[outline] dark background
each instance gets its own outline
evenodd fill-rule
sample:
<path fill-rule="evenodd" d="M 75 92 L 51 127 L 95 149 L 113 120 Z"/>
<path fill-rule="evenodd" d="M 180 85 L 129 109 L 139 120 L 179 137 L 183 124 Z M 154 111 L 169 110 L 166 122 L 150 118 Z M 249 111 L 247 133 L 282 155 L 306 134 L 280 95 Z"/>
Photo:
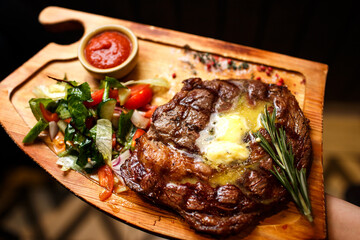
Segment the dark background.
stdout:
<path fill-rule="evenodd" d="M 73 31 L 65 33 L 51 33 L 45 30 L 38 22 L 38 14 L 47 6 L 58 6 L 161 27 L 213 38 L 323 63 L 328 64 L 329 68 L 326 86 L 325 103 L 325 109 L 328 103 L 338 102 L 354 106 L 354 111 L 360 112 L 360 81 L 358 72 L 360 68 L 359 54 L 360 18 L 359 10 L 355 5 L 356 1 L 313 1 L 309 0 L 297 1 L 291 1 L 249 0 L 245 1 L 227 0 L 167 0 L 154 0 L 150 1 L 140 0 L 99 0 L 95 1 L 83 0 L 55 0 L 51 1 L 39 0 L 0 0 L 0 80 L 2 80 L 50 42 L 56 42 L 62 44 L 69 44 L 81 38 L 82 31 Z M 39 167 L 25 155 L 8 137 L 4 130 L 0 127 L 1 147 L 1 154 L 0 181 L 12 174 L 12 169 L 21 166 Z M 0 197 L 4 194 L 0 189 Z M 46 175 L 45 171 L 39 172 Z"/>

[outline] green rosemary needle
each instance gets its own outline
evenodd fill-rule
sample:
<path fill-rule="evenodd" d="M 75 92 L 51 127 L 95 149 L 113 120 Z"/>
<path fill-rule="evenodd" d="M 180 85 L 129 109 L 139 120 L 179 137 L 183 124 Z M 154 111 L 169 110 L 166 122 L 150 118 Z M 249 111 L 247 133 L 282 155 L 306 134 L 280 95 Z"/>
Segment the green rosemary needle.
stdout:
<path fill-rule="evenodd" d="M 263 126 L 269 134 L 272 142 L 268 142 L 260 132 L 255 133 L 255 136 L 260 139 L 260 144 L 281 169 L 279 170 L 274 166 L 274 170 L 270 170 L 274 176 L 278 179 L 291 195 L 294 202 L 305 217 L 312 223 L 313 220 L 307 185 L 306 176 L 306 169 L 304 168 L 298 170 L 294 164 L 294 157 L 291 145 L 287 141 L 285 130 L 282 127 L 277 129 L 275 125 L 276 111 L 275 107 L 271 115 L 268 111 L 266 106 L 265 111 L 261 115 L 261 121 Z"/>

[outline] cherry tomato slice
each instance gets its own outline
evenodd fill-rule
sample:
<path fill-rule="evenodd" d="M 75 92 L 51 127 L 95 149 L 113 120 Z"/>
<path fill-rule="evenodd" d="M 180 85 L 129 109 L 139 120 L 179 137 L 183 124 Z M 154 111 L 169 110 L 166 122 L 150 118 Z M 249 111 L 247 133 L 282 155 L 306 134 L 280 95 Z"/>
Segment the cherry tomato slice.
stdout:
<path fill-rule="evenodd" d="M 136 142 L 135 140 L 140 137 L 147 132 L 145 132 L 145 131 L 141 129 L 137 129 L 133 137 L 131 145 L 133 147 L 135 146 Z"/>
<path fill-rule="evenodd" d="M 149 118 L 151 118 L 153 114 L 157 107 L 158 106 L 152 106 L 148 107 L 151 108 L 149 110 L 145 112 L 144 117 Z"/>
<path fill-rule="evenodd" d="M 59 118 L 57 113 L 52 113 L 46 109 L 45 108 L 43 104 L 41 103 L 39 103 L 39 106 L 42 114 L 45 120 L 49 122 L 54 121 L 56 122 L 59 121 Z"/>
<path fill-rule="evenodd" d="M 112 193 L 114 185 L 114 177 L 112 171 L 112 169 L 107 165 L 105 165 L 98 169 L 98 175 L 100 187 L 101 186 L 106 188 L 99 194 L 100 201 L 104 201 L 110 197 Z"/>
<path fill-rule="evenodd" d="M 95 106 L 101 103 L 102 101 L 103 96 L 104 92 L 104 89 L 101 89 L 96 91 L 91 94 L 91 98 L 94 100 L 91 102 L 85 101 L 84 104 L 87 108 L 90 108 Z M 112 98 L 118 100 L 119 96 L 118 95 L 118 90 L 116 89 L 110 89 L 109 92 L 109 98 Z"/>
<path fill-rule="evenodd" d="M 137 93 L 145 88 L 150 88 L 150 84 L 139 84 L 131 86 L 127 87 L 131 90 L 131 95 L 137 94 Z"/>
<path fill-rule="evenodd" d="M 119 100 L 119 96 L 118 91 L 117 89 L 110 89 L 109 92 L 109 98 L 112 98 L 117 100 L 118 101 Z"/>
<path fill-rule="evenodd" d="M 104 89 L 101 89 L 96 91 L 91 94 L 91 98 L 94 100 L 91 102 L 85 101 L 84 104 L 87 108 L 93 107 L 99 104 L 102 100 L 103 95 L 104 93 Z"/>
<path fill-rule="evenodd" d="M 65 122 L 70 123 L 72 119 L 71 116 L 70 118 L 64 119 L 63 119 Z"/>
<path fill-rule="evenodd" d="M 152 97 L 152 91 L 149 85 L 147 84 L 140 84 L 138 85 L 137 85 L 130 87 L 131 92 L 130 97 L 124 105 L 125 108 L 130 109 L 137 109 L 143 107 L 151 101 Z"/>

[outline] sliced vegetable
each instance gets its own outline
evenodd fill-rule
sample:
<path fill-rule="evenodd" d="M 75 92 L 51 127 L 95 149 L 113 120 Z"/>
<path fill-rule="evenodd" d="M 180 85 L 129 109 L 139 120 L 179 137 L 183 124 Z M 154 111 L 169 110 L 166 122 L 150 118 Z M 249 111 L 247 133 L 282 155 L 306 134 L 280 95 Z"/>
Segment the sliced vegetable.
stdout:
<path fill-rule="evenodd" d="M 151 118 L 153 114 L 157 107 L 158 106 L 152 106 L 148 107 L 151 108 L 145 112 L 144 117 L 149 118 Z"/>
<path fill-rule="evenodd" d="M 85 124 L 86 118 L 90 116 L 90 113 L 83 103 L 83 102 L 79 97 L 75 95 L 70 95 L 72 96 L 68 96 L 68 108 L 71 115 L 72 121 L 72 122 L 81 133 L 82 133 L 87 129 Z"/>
<path fill-rule="evenodd" d="M 106 101 L 109 97 L 110 85 L 109 81 L 103 81 L 104 83 L 104 91 L 102 99 L 102 101 Z"/>
<path fill-rule="evenodd" d="M 102 100 L 99 105 L 98 108 L 98 114 L 100 118 L 111 120 L 114 112 L 115 107 L 117 102 L 118 94 L 117 90 L 111 89 L 110 86 L 110 81 L 104 81 L 104 87 L 103 91 Z"/>
<path fill-rule="evenodd" d="M 112 193 L 114 185 L 114 177 L 112 171 L 112 169 L 107 165 L 103 165 L 98 171 L 99 185 L 105 188 L 99 195 L 100 200 L 103 201 L 104 201 L 110 197 Z"/>
<path fill-rule="evenodd" d="M 89 108 L 93 107 L 97 105 L 101 102 L 103 97 L 104 89 L 101 89 L 96 91 L 91 94 L 91 99 L 93 99 L 89 101 L 85 101 L 84 104 L 87 108 Z"/>
<path fill-rule="evenodd" d="M 102 155 L 104 160 L 107 165 L 111 166 L 112 154 L 112 125 L 110 121 L 106 119 L 99 119 L 98 121 L 97 119 L 96 132 L 96 146 Z"/>
<path fill-rule="evenodd" d="M 89 173 L 93 172 L 94 170 L 103 165 L 104 165 L 104 159 L 102 153 L 101 153 L 96 145 L 95 141 L 89 138 L 83 137 L 81 142 L 78 140 L 82 139 L 80 138 L 80 134 L 77 134 L 78 138 L 76 145 L 74 140 L 74 143 L 75 147 L 78 152 L 78 158 L 76 162 L 76 164 L 82 168 L 84 170 Z"/>
<path fill-rule="evenodd" d="M 53 141 L 53 140 L 57 134 L 59 130 L 59 128 L 56 122 L 54 121 L 50 121 L 49 124 L 49 133 L 51 141 Z"/>
<path fill-rule="evenodd" d="M 131 93 L 131 90 L 127 88 L 122 88 L 118 90 L 118 97 L 120 105 L 123 106 L 130 97 Z"/>
<path fill-rule="evenodd" d="M 117 139 L 118 138 L 120 143 L 124 145 L 127 141 L 127 138 L 130 131 L 132 127 L 131 117 L 132 117 L 134 110 L 132 110 L 127 113 L 123 112 L 121 112 L 118 123 Z"/>
<path fill-rule="evenodd" d="M 113 115 L 116 104 L 116 100 L 110 98 L 105 101 L 101 102 L 98 107 L 98 114 L 100 118 L 111 120 Z"/>
<path fill-rule="evenodd" d="M 137 110 L 134 110 L 134 112 L 131 118 L 131 122 L 138 128 L 144 129 L 148 128 L 150 123 L 150 119 L 145 117 L 144 118 L 144 113 Z"/>
<path fill-rule="evenodd" d="M 170 88 L 170 84 L 169 83 L 166 79 L 162 78 L 154 78 L 152 79 L 136 80 L 132 80 L 128 81 L 123 84 L 124 86 L 128 86 L 138 84 L 148 84 L 152 86 L 157 86 L 161 87 Z"/>
<path fill-rule="evenodd" d="M 97 125 L 96 125 L 92 127 L 89 131 L 90 136 L 92 139 L 96 139 L 97 127 Z"/>
<path fill-rule="evenodd" d="M 112 160 L 112 168 L 114 172 L 117 176 L 117 177 L 121 178 L 120 169 L 120 167 L 124 164 L 125 160 L 127 160 L 131 155 L 130 150 L 127 150 L 122 153 L 116 158 Z"/>
<path fill-rule="evenodd" d="M 133 137 L 131 145 L 133 147 L 135 147 L 136 142 L 136 138 L 137 139 L 142 136 L 142 135 L 146 133 L 145 131 L 141 129 L 137 129 Z"/>
<path fill-rule="evenodd" d="M 108 99 L 109 98 L 118 99 L 118 89 L 126 88 L 126 87 L 122 85 L 119 81 L 113 78 L 106 77 L 106 79 L 101 82 L 101 88 L 105 89 L 104 90 L 104 92 L 102 100 L 104 101 Z"/>
<path fill-rule="evenodd" d="M 75 138 L 73 142 L 76 147 L 77 145 L 79 153 L 78 158 L 76 162 L 76 164 L 85 169 L 85 168 L 92 169 L 95 164 L 94 160 L 93 162 L 92 160 L 92 156 L 93 154 L 91 153 L 92 149 L 92 143 L 91 139 L 85 138 L 85 137 L 78 133 L 79 134 L 75 134 Z M 89 163 L 90 161 L 90 165 Z"/>
<path fill-rule="evenodd" d="M 131 95 L 135 95 L 136 94 L 140 91 L 146 88 L 150 88 L 150 84 L 137 84 L 139 85 L 134 85 L 129 87 L 128 89 L 132 90 L 131 91 Z"/>
<path fill-rule="evenodd" d="M 45 108 L 43 104 L 43 103 L 40 102 L 39 105 L 40 110 L 44 119 L 48 122 L 54 121 L 55 122 L 59 121 L 59 118 L 57 113 L 52 113 Z"/>
<path fill-rule="evenodd" d="M 71 117 L 70 117 L 62 120 L 65 121 L 63 122 L 70 123 L 72 119 Z"/>
<path fill-rule="evenodd" d="M 59 128 L 62 133 L 65 133 L 66 128 L 68 124 L 67 122 L 63 120 L 59 120 L 57 123 L 57 124 Z"/>
<path fill-rule="evenodd" d="M 112 89 L 110 88 L 108 97 L 113 99 L 118 100 L 119 98 L 118 89 Z M 124 89 L 126 89 L 125 87 Z"/>
<path fill-rule="evenodd" d="M 133 146 L 132 145 L 133 141 L 133 137 L 135 134 L 137 130 L 137 129 L 133 124 L 129 132 L 127 137 L 127 141 L 125 142 L 124 147 L 122 150 L 123 151 L 130 149 L 133 150 Z"/>
<path fill-rule="evenodd" d="M 40 120 L 40 118 L 43 118 L 43 115 L 41 110 L 40 109 L 39 105 L 41 102 L 46 109 L 49 105 L 55 105 L 55 103 L 52 99 L 46 98 L 36 98 L 38 99 L 32 98 L 29 102 L 30 107 L 33 114 L 37 120 Z"/>
<path fill-rule="evenodd" d="M 147 84 L 140 84 L 142 85 L 137 85 L 129 87 L 131 91 L 130 97 L 126 102 L 124 105 L 125 108 L 130 109 L 137 109 L 143 107 L 151 101 L 152 97 L 152 91 L 149 85 Z"/>
<path fill-rule="evenodd" d="M 111 169 L 118 172 L 116 180 L 122 181 L 119 171 L 122 164 L 130 155 L 130 150 L 134 147 L 136 139 L 146 132 L 142 129 L 149 127 L 150 119 L 156 107 L 149 104 L 153 95 L 153 91 L 157 91 L 157 87 L 170 87 L 166 79 L 151 79 L 127 82 L 128 88 L 114 78 L 107 77 L 100 82 L 100 90 L 91 93 L 90 85 L 86 82 L 79 84 L 74 81 L 50 77 L 59 83 L 47 87 L 43 86 L 39 87 L 34 91 L 44 98 L 31 99 L 29 103 L 32 111 L 38 122 L 23 140 L 24 144 L 33 142 L 40 133 L 48 127 L 49 135 L 60 158 L 58 164 L 62 166 L 62 170 L 66 171 L 72 169 L 79 171 L 93 172 L 101 167 L 99 171 L 101 184 L 107 189 L 100 194 L 100 198 L 104 200 L 110 196 L 113 189 L 114 176 Z M 113 155 L 120 156 L 112 161 Z M 142 111 L 138 111 L 140 107 Z"/>
<path fill-rule="evenodd" d="M 107 84 L 111 87 L 109 88 L 116 88 L 118 89 L 123 88 L 127 88 L 115 78 L 106 76 L 105 79 L 100 82 L 100 88 L 105 88 L 105 84 Z"/>
<path fill-rule="evenodd" d="M 118 107 L 115 106 L 115 107 L 111 121 L 112 123 L 113 128 L 116 130 L 118 127 L 118 123 L 120 115 L 122 111 L 122 109 Z"/>
<path fill-rule="evenodd" d="M 34 141 L 41 132 L 45 130 L 48 126 L 49 125 L 48 122 L 47 122 L 41 118 L 34 126 L 24 138 L 23 141 L 23 143 L 30 143 L 34 142 Z"/>
<path fill-rule="evenodd" d="M 87 101 L 91 99 L 91 90 L 89 84 L 86 82 L 85 82 L 78 86 L 75 86 L 75 85 L 67 90 L 67 96 L 71 96 L 70 95 L 78 97 L 80 101 Z"/>
<path fill-rule="evenodd" d="M 78 157 L 73 155 L 69 155 L 67 156 L 61 157 L 57 160 L 56 164 L 62 166 L 61 170 L 63 171 L 67 171 L 71 169 L 78 171 L 81 171 L 81 169 L 76 163 Z"/>
<path fill-rule="evenodd" d="M 101 89 L 96 91 L 91 94 L 91 99 L 93 100 L 83 102 L 87 108 L 89 108 L 94 107 L 101 103 L 103 100 L 104 102 L 104 93 L 105 89 Z M 114 89 L 109 89 L 109 91 L 107 95 L 105 95 L 106 100 L 108 98 L 119 99 L 119 97 L 118 90 Z"/>
<path fill-rule="evenodd" d="M 66 119 L 71 118 L 71 115 L 68 109 L 68 104 L 66 100 L 65 99 L 61 99 L 60 101 L 59 99 L 58 105 L 55 112 L 58 114 L 60 119 Z"/>
<path fill-rule="evenodd" d="M 66 86 L 66 84 L 62 83 L 58 83 L 47 86 L 43 85 L 36 86 L 33 91 L 34 95 L 38 98 L 50 98 L 54 100 L 62 99 L 65 98 L 67 89 Z"/>

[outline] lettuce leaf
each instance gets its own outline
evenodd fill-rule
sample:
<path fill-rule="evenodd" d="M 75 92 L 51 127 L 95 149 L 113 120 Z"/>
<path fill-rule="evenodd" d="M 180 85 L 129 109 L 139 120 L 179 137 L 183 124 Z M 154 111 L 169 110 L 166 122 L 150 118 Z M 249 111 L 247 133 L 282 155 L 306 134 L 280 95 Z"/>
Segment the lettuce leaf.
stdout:
<path fill-rule="evenodd" d="M 131 117 L 134 111 L 135 110 L 131 110 L 127 113 L 121 112 L 120 116 L 119 117 L 118 125 L 117 138 L 120 143 L 124 145 L 127 141 L 128 136 L 133 126 L 132 122 L 131 121 Z"/>

